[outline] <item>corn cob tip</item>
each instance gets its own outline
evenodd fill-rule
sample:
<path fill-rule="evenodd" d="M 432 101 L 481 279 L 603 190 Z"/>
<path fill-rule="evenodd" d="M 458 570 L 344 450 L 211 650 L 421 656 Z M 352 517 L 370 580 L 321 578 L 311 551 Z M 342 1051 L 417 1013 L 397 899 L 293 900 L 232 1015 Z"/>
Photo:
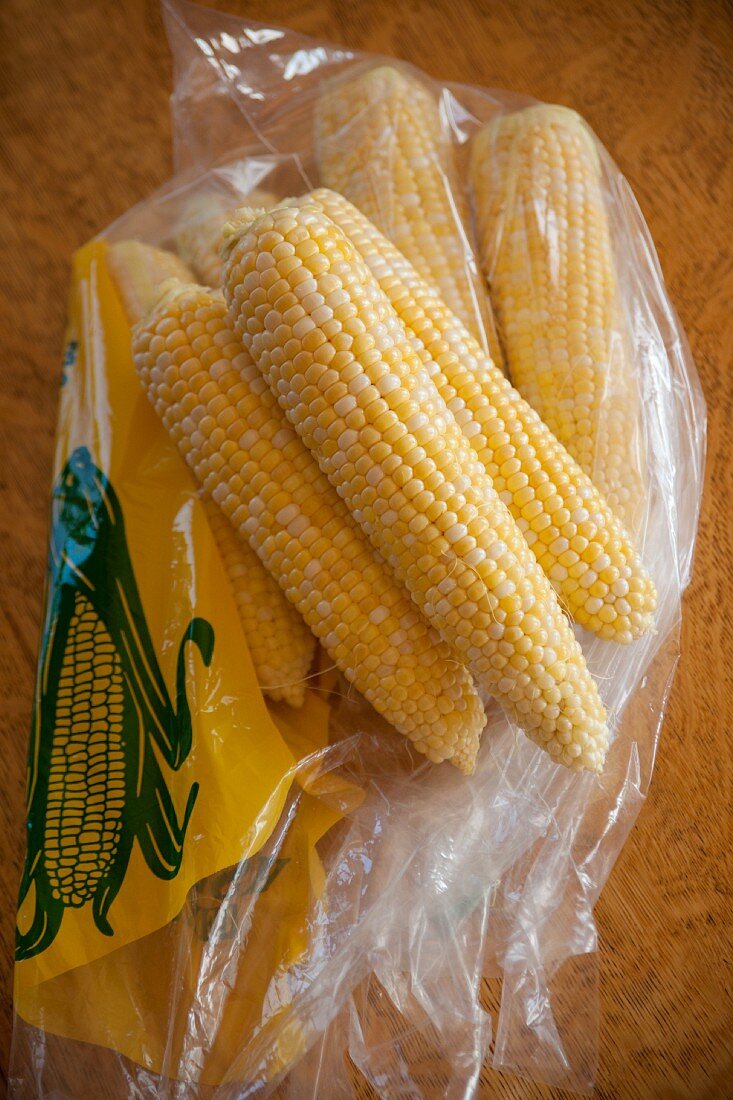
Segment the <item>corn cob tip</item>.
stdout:
<path fill-rule="evenodd" d="M 451 735 L 451 743 L 448 747 L 443 740 L 432 735 L 427 741 L 418 735 L 409 737 L 415 748 L 434 763 L 448 761 L 464 775 L 474 774 L 482 734 L 486 721 L 485 709 L 480 704 L 469 707 L 462 725 Z"/>
<path fill-rule="evenodd" d="M 307 667 L 302 679 L 282 683 L 283 671 L 263 666 L 257 669 L 261 690 L 273 703 L 283 703 L 295 709 L 301 708 L 305 701 Z M 310 651 L 311 659 L 315 644 L 315 637 L 311 634 L 312 644 Z M 295 609 L 288 605 L 295 615 Z M 310 659 L 307 666 L 310 667 Z"/>
<path fill-rule="evenodd" d="M 192 280 L 185 280 L 174 275 L 158 285 L 156 297 L 150 302 L 146 311 L 135 323 L 132 327 L 133 336 L 147 326 L 151 319 L 167 312 L 173 303 L 182 298 L 198 294 L 202 291 L 206 291 L 214 301 L 223 301 L 223 292 L 219 289 L 206 288 Z"/>
<path fill-rule="evenodd" d="M 363 63 L 350 66 L 343 72 L 337 74 L 324 82 L 322 90 L 323 96 L 335 92 L 347 85 L 358 82 L 367 83 L 375 88 L 379 88 L 382 94 L 387 94 L 398 88 L 402 89 L 408 87 L 425 87 L 425 80 L 420 78 L 417 73 L 407 71 L 400 66 L 386 63 L 375 65 L 368 60 Z"/>
<path fill-rule="evenodd" d="M 363 73 L 353 75 L 358 75 L 362 76 L 374 85 L 381 86 L 388 90 L 396 86 L 405 86 L 409 81 L 407 75 L 394 65 L 386 64 L 382 64 L 372 67 L 367 66 Z"/>
<path fill-rule="evenodd" d="M 232 216 L 237 206 L 246 202 L 250 207 L 268 208 L 276 204 L 276 196 L 270 192 L 256 187 L 245 196 L 226 196 L 214 191 L 196 192 L 184 202 L 179 227 L 176 234 L 176 244 L 179 255 L 190 267 L 195 277 L 203 286 L 220 287 L 222 280 L 222 261 L 220 253 L 222 227 Z"/>
<path fill-rule="evenodd" d="M 232 216 L 223 226 L 221 237 L 220 255 L 223 261 L 227 259 L 236 243 L 248 230 L 254 224 L 266 213 L 266 208 L 244 205 L 235 210 Z"/>
<path fill-rule="evenodd" d="M 193 274 L 180 257 L 171 252 L 135 239 L 130 239 L 108 243 L 106 258 L 107 268 L 118 291 L 128 322 L 132 326 L 146 314 L 158 297 L 161 284 L 172 278 L 185 281 L 193 278 Z"/>
<path fill-rule="evenodd" d="M 321 88 L 321 99 L 332 94 L 338 94 L 341 89 L 353 83 L 364 80 L 396 83 L 399 78 L 405 79 L 395 66 L 386 64 L 373 65 L 372 61 L 368 60 L 363 62 L 349 65 L 343 70 L 323 81 Z"/>
<path fill-rule="evenodd" d="M 459 748 L 451 759 L 451 763 L 463 774 L 468 776 L 472 775 L 475 771 L 479 745 L 479 736 L 473 736 L 466 739 L 465 743 Z"/>
<path fill-rule="evenodd" d="M 190 282 L 186 282 L 177 276 L 173 276 L 160 283 L 157 288 L 157 296 L 150 302 L 148 313 L 151 313 L 160 308 L 164 308 L 169 303 L 173 301 L 188 288 L 194 285 Z"/>
<path fill-rule="evenodd" d="M 517 111 L 500 113 L 494 116 L 473 138 L 471 159 L 484 154 L 486 145 L 490 145 L 502 130 L 512 131 L 520 129 L 525 132 L 532 128 L 543 129 L 550 127 L 558 127 L 576 134 L 591 157 L 594 167 L 599 168 L 600 158 L 597 143 L 590 128 L 583 117 L 574 109 L 558 104 L 537 104 Z"/>
<path fill-rule="evenodd" d="M 323 82 L 315 113 L 316 146 L 332 145 L 339 153 L 350 148 L 355 139 L 352 130 L 356 121 L 362 119 L 375 104 L 386 110 L 393 122 L 397 122 L 405 109 L 402 105 L 407 100 L 416 110 L 437 108 L 437 98 L 424 78 L 408 66 L 400 67 L 389 64 L 374 65 L 370 60 L 353 66 Z M 364 150 L 362 165 L 366 174 L 373 172 L 375 167 Z M 319 156 L 321 172 L 325 182 L 331 174 L 329 170 L 324 171 L 323 157 Z M 336 178 L 343 179 L 342 164 Z"/>
<path fill-rule="evenodd" d="M 305 700 L 305 684 L 301 683 L 300 684 L 278 685 L 277 687 L 265 685 L 262 686 L 262 690 L 275 702 L 282 702 L 294 708 L 298 709 L 302 707 Z"/>

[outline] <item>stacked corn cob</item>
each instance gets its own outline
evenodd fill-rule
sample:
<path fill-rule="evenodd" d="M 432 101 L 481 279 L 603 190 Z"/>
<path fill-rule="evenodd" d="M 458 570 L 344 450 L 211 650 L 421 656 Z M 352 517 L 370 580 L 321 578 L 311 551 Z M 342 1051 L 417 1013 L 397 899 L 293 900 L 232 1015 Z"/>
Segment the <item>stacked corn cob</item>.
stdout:
<path fill-rule="evenodd" d="M 417 342 L 418 351 L 446 403 L 456 417 L 499 494 L 508 507 L 566 608 L 575 620 L 601 637 L 627 643 L 651 629 L 656 601 L 655 589 L 621 524 L 589 478 L 485 354 L 474 339 L 387 239 L 348 200 L 323 188 L 308 195 L 306 202 L 316 202 L 355 244 L 368 267 Z"/>
<path fill-rule="evenodd" d="M 351 200 L 373 223 L 383 231 L 480 342 L 486 337 L 494 361 L 502 362 L 491 312 L 470 239 L 462 188 L 457 185 L 457 171 L 450 131 L 437 99 L 425 83 L 408 72 L 389 66 L 368 66 L 327 83 L 318 101 L 316 120 L 316 140 L 319 169 L 323 183 Z"/>
<path fill-rule="evenodd" d="M 250 545 L 344 673 L 388 720 L 433 760 L 450 759 L 466 772 L 472 769 L 485 716 L 467 671 L 419 614 L 370 546 L 350 513 L 280 411 L 261 374 L 234 333 L 224 301 L 218 293 L 178 282 L 170 284 L 152 313 L 137 328 L 134 338 L 135 363 L 148 395 L 200 482 Z"/>
<path fill-rule="evenodd" d="M 495 696 L 523 729 L 564 763 L 600 770 L 607 742 L 604 711 L 578 645 L 551 588 L 517 526 L 420 361 L 404 325 L 350 241 L 316 205 L 280 207 L 231 237 L 225 287 L 236 329 L 292 423 L 362 527 L 428 620 L 455 650 L 485 690 Z"/>
<path fill-rule="evenodd" d="M 477 135 L 473 142 L 470 175 L 484 269 L 490 282 L 510 375 L 526 399 L 594 481 L 608 502 L 632 531 L 639 525 L 645 497 L 644 454 L 640 398 L 625 336 L 599 154 L 589 129 L 576 113 L 564 107 L 542 105 L 499 117 Z"/>
<path fill-rule="evenodd" d="M 314 656 L 315 647 L 314 638 L 246 542 L 240 539 L 205 492 L 202 501 L 232 588 L 242 626 L 259 683 L 272 701 L 284 701 L 293 706 L 302 706 L 305 694 L 305 681 Z M 189 281 L 193 276 L 179 256 L 132 239 L 111 244 L 107 253 L 107 265 L 114 279 L 129 321 L 132 326 L 149 312 L 159 296 L 161 284 L 170 279 Z"/>
<path fill-rule="evenodd" d="M 511 259 L 495 287 L 516 380 L 526 384 L 529 405 L 505 378 L 476 337 L 476 295 L 456 266 L 466 247 L 448 206 L 452 168 L 439 139 L 439 110 L 424 87 L 392 69 L 375 69 L 326 90 L 318 109 L 321 170 L 358 201 L 324 188 L 265 211 L 242 209 L 224 229 L 224 248 L 212 247 L 216 218 L 205 218 L 207 243 L 179 240 L 179 247 L 213 283 L 223 280 L 223 294 L 172 278 L 134 332 L 135 364 L 148 395 L 206 494 L 221 544 L 243 538 L 345 675 L 427 757 L 472 771 L 485 718 L 479 690 L 493 697 L 527 735 L 567 767 L 601 771 L 608 743 L 605 710 L 565 613 L 602 638 L 627 644 L 652 629 L 657 595 L 625 527 L 589 476 L 588 445 L 566 431 L 567 450 L 531 406 L 541 404 L 521 367 L 537 331 L 523 332 Z M 576 424 L 597 452 L 600 433 L 589 414 L 600 405 L 600 381 L 571 357 L 595 352 L 611 324 L 612 258 L 587 172 L 588 150 L 576 135 L 570 145 L 584 165 L 568 167 L 571 198 L 586 203 L 587 279 L 600 272 L 600 305 L 582 283 L 583 264 L 566 261 L 553 281 L 565 284 L 572 311 L 562 333 L 551 333 L 551 363 L 573 360 L 587 419 Z M 480 182 L 487 171 L 485 134 L 476 141 L 471 170 L 485 257 L 493 232 Z M 624 517 L 641 498 L 642 489 L 609 463 L 603 485 Z M 518 142 L 491 167 L 514 189 Z M 389 112 L 393 139 L 388 161 L 380 162 L 381 111 Z M 567 257 L 583 235 L 558 223 Z M 504 192 L 491 208 L 491 218 L 515 200 Z M 540 383 L 549 408 L 558 378 Z M 365 215 L 367 211 L 389 226 L 390 242 Z M 530 276 L 540 279 L 542 258 L 531 252 Z M 547 321 L 539 305 L 528 319 L 538 328 Z"/>

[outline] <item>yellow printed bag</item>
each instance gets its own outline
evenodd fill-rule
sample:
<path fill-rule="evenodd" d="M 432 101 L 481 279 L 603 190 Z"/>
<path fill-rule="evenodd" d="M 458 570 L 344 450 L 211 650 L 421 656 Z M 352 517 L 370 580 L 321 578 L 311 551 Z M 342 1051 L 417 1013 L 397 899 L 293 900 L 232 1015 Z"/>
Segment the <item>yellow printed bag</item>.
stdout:
<path fill-rule="evenodd" d="M 131 358 L 129 324 L 106 262 L 107 244 L 99 239 L 75 256 L 54 476 L 47 589 L 29 757 L 27 851 L 19 894 L 15 1007 L 22 1020 L 58 1035 L 113 1048 L 157 1073 L 181 1062 L 189 1028 L 174 1006 L 188 1004 L 210 943 L 239 937 L 237 957 L 246 970 L 196 1077 L 211 1084 L 226 1079 L 244 1036 L 273 1015 L 265 1000 L 272 980 L 283 981 L 305 947 L 305 913 L 321 885 L 316 843 L 341 815 L 331 782 L 325 801 L 299 765 L 325 746 L 328 730 L 327 677 L 316 678 L 296 716 L 286 704 L 266 704 L 257 681 L 227 574 L 190 473 L 138 385 Z M 185 924 L 187 965 L 175 961 Z M 183 986 L 170 990 L 172 974 Z"/>

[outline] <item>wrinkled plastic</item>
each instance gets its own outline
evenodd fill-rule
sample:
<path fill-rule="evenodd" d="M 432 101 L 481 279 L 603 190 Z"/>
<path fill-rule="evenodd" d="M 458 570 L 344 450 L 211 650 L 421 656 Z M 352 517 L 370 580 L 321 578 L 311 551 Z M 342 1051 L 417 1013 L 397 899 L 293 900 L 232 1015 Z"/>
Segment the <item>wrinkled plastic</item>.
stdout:
<path fill-rule="evenodd" d="M 578 632 L 611 719 L 613 740 L 603 775 L 573 774 L 556 765 L 492 707 L 474 776 L 424 762 L 342 680 L 329 687 L 329 744 L 297 746 L 298 724 L 283 734 L 293 756 L 284 808 L 257 854 L 260 872 L 249 857 L 196 884 L 176 918 L 133 943 L 121 964 L 113 951 L 90 980 L 83 964 L 73 971 L 63 1004 L 31 1024 L 17 1015 L 10 1088 L 14 1096 L 82 1096 L 95 1078 L 101 1095 L 234 1097 L 280 1095 L 295 1098 L 356 1096 L 360 1078 L 386 1097 L 471 1097 L 483 1066 L 579 1091 L 591 1089 L 596 1071 L 598 1032 L 597 934 L 592 911 L 648 790 L 679 647 L 681 597 L 689 581 L 702 485 L 705 438 L 705 407 L 686 341 L 665 290 L 653 244 L 632 192 L 604 150 L 603 172 L 627 330 L 642 398 L 648 492 L 638 546 L 660 593 L 655 633 L 623 648 Z M 169 183 L 129 212 L 104 235 L 110 240 L 134 237 L 171 248 L 190 219 L 191 199 L 205 194 L 224 215 L 259 187 L 284 198 L 319 185 L 312 115 L 322 80 L 366 59 L 355 52 L 174 0 L 163 6 L 176 69 L 172 108 L 175 174 Z M 471 135 L 497 112 L 529 104 L 521 95 L 455 85 L 434 86 L 460 162 Z M 107 983 L 110 991 L 95 1004 L 94 1026 L 76 1018 L 72 1005 Z M 103 402 L 88 410 L 102 433 L 113 431 L 115 410 Z M 240 691 L 230 704 L 246 715 L 252 700 Z M 316 838 L 308 822 L 316 803 L 322 810 Z M 148 468 L 150 505 L 154 507 L 156 468 Z M 268 879 L 278 861 L 289 873 Z"/>

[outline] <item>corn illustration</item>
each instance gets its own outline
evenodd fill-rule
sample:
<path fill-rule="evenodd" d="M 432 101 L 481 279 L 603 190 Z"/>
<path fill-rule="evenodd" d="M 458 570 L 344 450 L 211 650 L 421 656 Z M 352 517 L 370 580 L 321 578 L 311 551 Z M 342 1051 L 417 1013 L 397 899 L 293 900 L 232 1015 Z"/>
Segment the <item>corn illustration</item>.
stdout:
<path fill-rule="evenodd" d="M 123 883 L 135 840 L 151 872 L 161 879 L 173 879 L 180 869 L 186 832 L 198 792 L 198 783 L 191 784 L 180 822 L 157 756 L 174 771 L 180 768 L 192 748 L 192 724 L 186 692 L 186 644 L 195 644 L 205 665 L 211 662 L 215 635 L 206 619 L 193 618 L 185 631 L 178 650 L 175 705 L 171 702 L 147 628 L 127 546 L 121 506 L 106 476 L 95 466 L 86 448 L 79 447 L 67 462 L 53 492 L 49 582 L 30 745 L 27 800 L 27 852 L 20 890 L 19 906 L 35 886 L 35 912 L 29 929 L 17 933 L 16 958 L 27 959 L 48 948 L 58 933 L 65 909 L 91 904 L 95 927 L 106 936 L 114 933 L 107 914 Z"/>
<path fill-rule="evenodd" d="M 124 698 L 122 663 L 109 634 L 87 598 L 77 591 L 59 681 L 56 708 L 56 721 L 51 753 L 46 815 L 44 825 L 44 847 L 46 870 L 54 897 L 63 899 L 67 905 L 80 906 L 93 897 L 96 887 L 112 864 L 120 839 L 125 796 L 125 776 L 123 730 Z"/>

